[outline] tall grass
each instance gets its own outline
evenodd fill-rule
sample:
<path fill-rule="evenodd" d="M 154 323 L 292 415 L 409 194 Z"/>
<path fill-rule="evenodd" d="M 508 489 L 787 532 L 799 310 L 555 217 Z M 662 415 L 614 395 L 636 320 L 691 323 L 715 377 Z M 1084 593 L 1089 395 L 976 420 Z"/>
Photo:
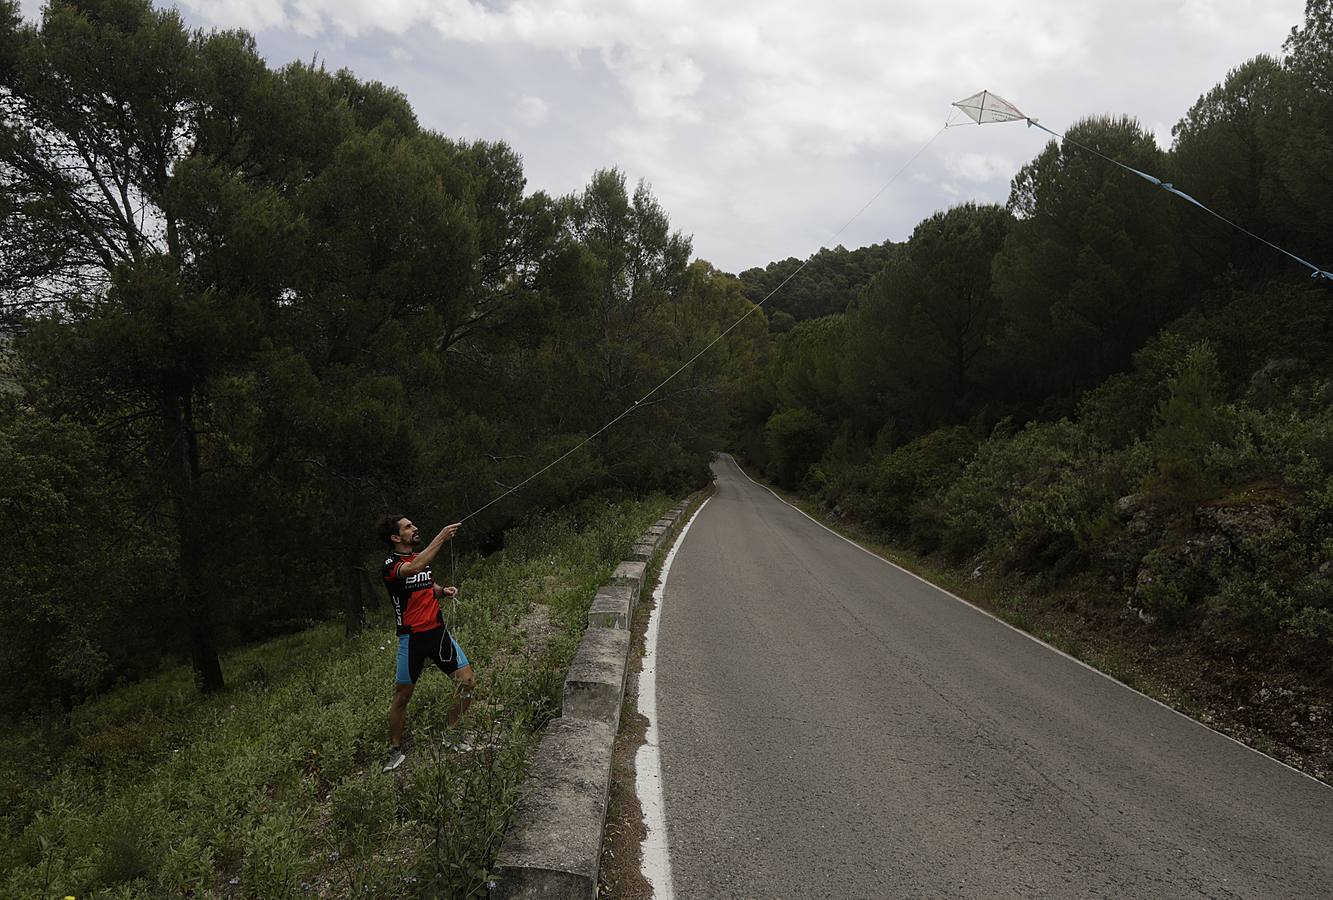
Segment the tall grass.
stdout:
<path fill-rule="evenodd" d="M 178 667 L 88 702 L 61 719 L 13 727 L 0 734 L 4 787 L 0 799 L 0 896 L 155 897 L 484 896 L 489 872 L 522 778 L 527 752 L 546 721 L 558 713 L 563 677 L 581 634 L 590 600 L 639 533 L 671 504 L 662 497 L 617 503 L 590 502 L 513 530 L 500 553 L 458 561 L 459 602 L 445 613 L 478 672 L 478 690 L 464 724 L 481 748 L 462 755 L 442 746 L 453 683 L 436 670 L 423 675 L 408 715 L 409 763 L 391 775 L 380 774 L 396 647 L 386 601 L 368 632 L 347 641 L 333 622 L 232 653 L 223 659 L 230 686 L 223 694 L 203 698 L 194 688 L 187 668 Z M 536 602 L 546 606 L 557 632 L 541 649 L 527 645 L 518 623 Z M 451 576 L 447 559 L 433 568 L 442 583 Z"/>

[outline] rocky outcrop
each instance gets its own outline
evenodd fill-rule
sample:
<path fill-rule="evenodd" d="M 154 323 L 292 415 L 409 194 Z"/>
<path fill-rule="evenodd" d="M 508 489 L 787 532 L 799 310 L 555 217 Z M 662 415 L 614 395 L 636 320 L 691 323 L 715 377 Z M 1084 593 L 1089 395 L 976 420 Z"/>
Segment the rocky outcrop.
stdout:
<path fill-rule="evenodd" d="M 1169 512 L 1155 507 L 1146 493 L 1120 497 L 1114 508 L 1123 525 L 1122 537 L 1107 550 L 1104 560 L 1130 592 L 1129 609 L 1145 623 L 1188 616 L 1194 607 L 1217 590 L 1218 585 L 1236 566 L 1245 566 L 1249 547 L 1288 526 L 1281 498 L 1272 491 L 1248 490 L 1202 504 L 1187 512 Z"/>

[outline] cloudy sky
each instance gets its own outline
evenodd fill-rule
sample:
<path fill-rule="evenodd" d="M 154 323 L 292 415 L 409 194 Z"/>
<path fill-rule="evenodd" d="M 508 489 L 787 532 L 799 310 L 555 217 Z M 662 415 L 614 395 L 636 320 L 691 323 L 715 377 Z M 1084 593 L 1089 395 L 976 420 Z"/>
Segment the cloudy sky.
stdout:
<path fill-rule="evenodd" d="M 424 125 L 451 136 L 508 141 L 524 158 L 529 187 L 561 195 L 581 188 L 595 169 L 613 165 L 649 183 L 679 229 L 693 235 L 695 254 L 731 272 L 838 243 L 851 247 L 906 237 L 923 217 L 963 200 L 1004 201 L 1013 172 L 1042 148 L 1044 135 L 1016 124 L 948 129 L 835 241 L 832 236 L 944 125 L 954 101 L 986 87 L 1058 131 L 1088 114 L 1132 114 L 1168 146 L 1171 126 L 1232 68 L 1258 53 L 1278 54 L 1289 29 L 1302 21 L 1304 0 L 896 0 L 806 0 L 325 0 L 175 0 L 188 23 L 250 29 L 271 66 L 313 57 L 403 89 Z M 36 17 L 40 0 L 21 0 L 25 15 Z"/>

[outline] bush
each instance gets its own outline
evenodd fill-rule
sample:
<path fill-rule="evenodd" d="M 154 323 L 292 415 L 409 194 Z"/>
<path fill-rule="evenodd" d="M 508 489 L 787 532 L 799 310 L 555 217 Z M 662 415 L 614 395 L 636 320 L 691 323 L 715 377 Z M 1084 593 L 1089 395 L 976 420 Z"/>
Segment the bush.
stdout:
<path fill-rule="evenodd" d="M 0 411 L 0 526 L 6 537 L 0 544 L 0 633 L 0 715 L 11 716 L 42 709 L 57 700 L 83 699 L 163 642 L 163 623 L 173 619 L 159 598 L 170 595 L 158 574 L 174 554 L 137 516 L 129 489 L 103 462 L 92 432 L 68 420 L 53 421 L 28 411 Z M 66 544 L 77 535 L 78 552 L 63 554 L 58 566 L 51 564 L 51 548 Z"/>
<path fill-rule="evenodd" d="M 312 823 L 306 821 L 295 809 L 279 809 L 257 815 L 240 839 L 245 858 L 241 876 L 241 886 L 249 896 L 261 898 L 281 898 L 299 896 L 299 878 L 311 868 L 307 860 L 310 840 L 309 829 Z"/>
<path fill-rule="evenodd" d="M 1213 446 L 1226 443 L 1235 429 L 1222 405 L 1222 385 L 1216 355 L 1207 343 L 1199 343 L 1188 348 L 1175 374 L 1168 380 L 1166 396 L 1158 403 L 1154 415 L 1154 427 L 1147 438 L 1157 461 L 1159 475 L 1148 484 L 1150 492 L 1181 507 L 1192 505 L 1218 487 L 1213 472 L 1205 466 L 1205 458 Z"/>
<path fill-rule="evenodd" d="M 1083 394 L 1078 406 L 1078 422 L 1100 442 L 1111 447 L 1124 447 L 1147 434 L 1154 422 L 1154 412 L 1167 394 L 1167 382 L 1176 371 L 1189 346 L 1188 339 L 1165 331 L 1149 341 L 1146 346 L 1135 354 L 1133 372 L 1112 375 L 1099 385 Z"/>
<path fill-rule="evenodd" d="M 1333 609 L 1325 608 L 1316 608 L 1307 606 L 1299 610 L 1286 621 L 1285 629 L 1289 635 L 1308 643 L 1308 656 L 1316 659 L 1322 659 L 1326 664 L 1329 654 L 1333 652 Z"/>
<path fill-rule="evenodd" d="M 1095 549 L 1094 538 L 1102 533 L 1108 509 L 1133 481 L 1142 460 L 1142 451 L 1134 446 L 1120 451 L 1109 451 L 1079 426 L 1064 419 L 1052 424 L 1031 424 L 1013 436 L 1000 429 L 978 447 L 976 455 L 958 478 L 939 497 L 943 529 L 940 542 L 955 556 L 965 556 L 987 548 L 987 555 L 1003 563 L 1046 566 L 1058 561 L 1046 549 L 1085 554 Z"/>
<path fill-rule="evenodd" d="M 936 430 L 895 449 L 872 465 L 864 508 L 866 517 L 872 523 L 898 537 L 909 532 L 918 507 L 928 498 L 946 488 L 958 477 L 977 448 L 978 440 L 968 428 L 962 426 Z"/>
<path fill-rule="evenodd" d="M 357 777 L 348 777 L 330 793 L 330 826 L 341 854 L 363 854 L 372 848 L 378 839 L 394 825 L 397 808 L 396 792 L 386 789 L 385 785 Z"/>
<path fill-rule="evenodd" d="M 828 442 L 827 427 L 821 418 L 802 406 L 777 412 L 768 421 L 764 429 L 771 474 L 780 484 L 790 487 L 799 484 L 813 465 L 820 459 Z"/>

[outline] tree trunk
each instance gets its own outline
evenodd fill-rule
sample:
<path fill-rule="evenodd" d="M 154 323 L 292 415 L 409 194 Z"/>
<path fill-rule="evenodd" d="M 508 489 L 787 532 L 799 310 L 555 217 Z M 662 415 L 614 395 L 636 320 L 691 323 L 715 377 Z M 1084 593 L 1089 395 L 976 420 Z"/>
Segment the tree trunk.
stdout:
<path fill-rule="evenodd" d="M 197 684 L 202 693 L 209 694 L 220 691 L 225 687 L 225 683 L 211 624 L 207 618 L 207 609 L 201 616 L 194 619 L 191 624 L 191 660 Z"/>
<path fill-rule="evenodd" d="M 363 583 L 365 579 L 364 568 L 352 558 L 352 554 L 348 554 L 348 558 L 344 563 L 344 614 L 345 636 L 350 638 L 360 633 L 365 627 L 364 612 Z"/>
<path fill-rule="evenodd" d="M 372 576 L 372 571 L 364 567 L 358 569 L 360 575 L 362 587 L 363 613 L 362 619 L 364 623 L 364 608 L 373 608 L 376 601 L 382 596 L 378 591 L 375 584 L 375 580 Z"/>
<path fill-rule="evenodd" d="M 165 480 L 169 487 L 175 514 L 178 545 L 180 598 L 181 608 L 188 611 L 187 637 L 195 679 L 202 693 L 214 693 L 225 687 L 213 629 L 211 604 L 202 555 L 202 541 L 197 521 L 196 488 L 199 476 L 197 445 L 194 439 L 189 398 L 169 384 L 164 387 L 162 400 Z"/>

